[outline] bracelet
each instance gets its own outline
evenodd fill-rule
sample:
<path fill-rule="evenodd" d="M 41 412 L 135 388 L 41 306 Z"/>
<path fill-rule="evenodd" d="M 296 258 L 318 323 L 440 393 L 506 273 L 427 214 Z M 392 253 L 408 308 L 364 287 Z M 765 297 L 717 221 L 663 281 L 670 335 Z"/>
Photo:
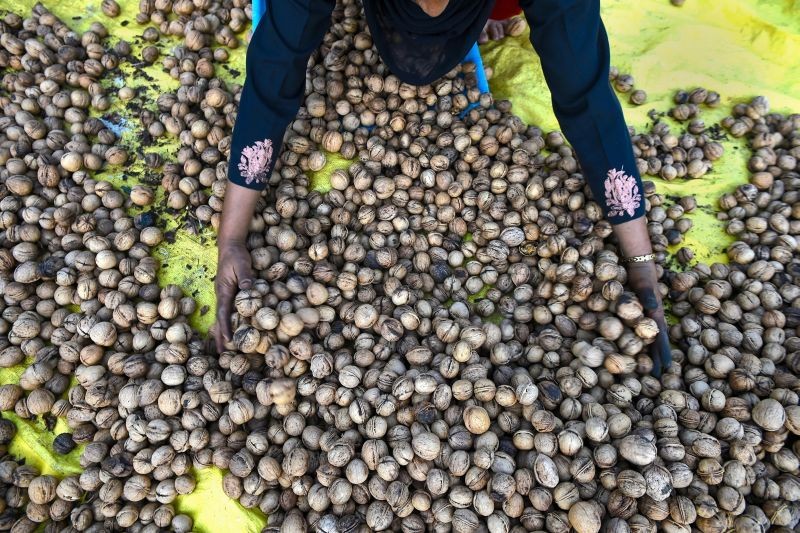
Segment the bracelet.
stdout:
<path fill-rule="evenodd" d="M 641 255 L 623 258 L 622 261 L 624 263 L 640 263 L 652 261 L 656 258 L 654 252 L 649 254 Z"/>

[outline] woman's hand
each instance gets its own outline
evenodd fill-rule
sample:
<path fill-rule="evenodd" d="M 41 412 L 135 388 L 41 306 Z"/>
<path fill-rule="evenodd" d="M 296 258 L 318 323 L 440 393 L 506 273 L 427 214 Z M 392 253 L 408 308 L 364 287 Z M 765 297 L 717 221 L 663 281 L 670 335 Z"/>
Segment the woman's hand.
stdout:
<path fill-rule="evenodd" d="M 658 286 L 657 272 L 655 263 L 651 261 L 642 263 L 631 263 L 627 265 L 628 281 L 629 286 L 636 294 L 644 308 L 646 316 L 655 320 L 658 326 L 659 332 L 655 340 L 650 346 L 650 351 L 653 362 L 653 368 L 652 372 L 655 377 L 660 377 L 661 373 L 671 365 L 672 359 L 667 325 Z"/>
<path fill-rule="evenodd" d="M 218 354 L 225 350 L 224 344 L 232 339 L 231 315 L 234 297 L 239 290 L 252 288 L 253 278 L 250 253 L 243 242 L 218 242 L 218 257 L 217 272 L 215 280 L 215 288 L 217 303 L 216 322 L 213 333 Z"/>
<path fill-rule="evenodd" d="M 671 365 L 672 359 L 668 331 L 660 294 L 658 288 L 658 278 L 656 264 L 652 261 L 638 263 L 631 263 L 627 264 L 628 285 L 636 294 L 644 308 L 646 315 L 655 320 L 658 325 L 659 331 L 655 341 L 650 346 L 650 350 L 653 361 L 653 375 L 657 377 Z M 631 257 L 652 254 L 652 246 L 646 224 L 646 220 L 643 216 L 614 226 L 614 232 L 617 237 L 623 257 Z"/>
<path fill-rule="evenodd" d="M 251 256 L 245 244 L 248 231 L 260 193 L 259 191 L 249 189 L 229 182 L 226 188 L 221 220 L 217 241 L 218 255 L 217 273 L 215 280 L 215 288 L 217 303 L 216 322 L 210 332 L 214 338 L 217 352 L 221 353 L 225 348 L 225 343 L 232 339 L 231 316 L 234 298 L 238 290 L 251 288 L 253 280 Z"/>

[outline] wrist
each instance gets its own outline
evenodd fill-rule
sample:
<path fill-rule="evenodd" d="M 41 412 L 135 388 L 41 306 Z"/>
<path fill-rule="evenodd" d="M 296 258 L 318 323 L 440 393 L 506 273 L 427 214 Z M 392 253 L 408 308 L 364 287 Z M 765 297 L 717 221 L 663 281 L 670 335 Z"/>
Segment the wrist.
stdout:
<path fill-rule="evenodd" d="M 219 234 L 217 240 L 217 247 L 220 248 L 245 247 L 246 243 L 246 237 L 236 236 L 226 236 Z"/>
<path fill-rule="evenodd" d="M 245 244 L 256 205 L 261 193 L 230 183 L 226 190 L 218 236 L 218 246 Z"/>
<path fill-rule="evenodd" d="M 226 220 L 226 213 L 223 212 L 222 224 L 220 226 L 217 236 L 218 247 L 245 245 L 249 231 L 248 224 L 243 221 Z"/>
<path fill-rule="evenodd" d="M 646 224 L 645 216 L 622 223 L 613 226 L 614 233 L 617 238 L 622 257 L 634 257 L 647 255 L 653 253 L 652 245 Z"/>
<path fill-rule="evenodd" d="M 629 256 L 625 256 L 620 260 L 626 264 L 636 264 L 651 263 L 655 261 L 655 253 L 648 253 L 644 254 Z"/>

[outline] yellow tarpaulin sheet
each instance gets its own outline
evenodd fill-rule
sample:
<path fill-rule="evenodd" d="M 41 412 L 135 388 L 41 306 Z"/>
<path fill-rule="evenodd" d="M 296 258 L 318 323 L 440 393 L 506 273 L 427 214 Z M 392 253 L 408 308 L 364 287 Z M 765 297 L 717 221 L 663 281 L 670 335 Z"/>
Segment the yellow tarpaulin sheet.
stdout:
<path fill-rule="evenodd" d="M 610 37 L 613 65 L 635 77 L 636 86 L 649 94 L 648 103 L 635 109 L 622 95 L 627 121 L 640 132 L 649 126 L 648 110 L 668 111 L 674 91 L 699 86 L 719 92 L 724 99 L 717 110 L 703 109 L 702 117 L 709 126 L 726 115 L 734 103 L 745 101 L 756 95 L 766 95 L 777 112 L 800 111 L 800 0 L 686 0 L 684 7 L 673 7 L 668 0 L 603 0 L 603 16 Z M 684 241 L 702 262 L 724 260 L 723 250 L 730 241 L 713 214 L 719 194 L 747 181 L 747 149 L 743 140 L 724 141 L 726 154 L 702 180 L 666 182 L 656 180 L 660 191 L 672 194 L 696 194 L 702 207 L 693 215 L 695 226 Z M 550 108 L 550 97 L 526 34 L 482 47 L 485 63 L 495 71 L 490 83 L 496 98 L 510 99 L 518 116 L 547 130 L 558 128 Z M 201 230 L 197 235 L 178 229 L 173 242 L 162 245 L 155 253 L 163 265 L 159 281 L 178 284 L 197 299 L 199 307 L 210 311 L 194 315 L 192 324 L 204 333 L 213 321 L 214 300 L 212 282 L 216 258 L 211 230 Z M 178 498 L 177 511 L 192 515 L 198 532 L 259 531 L 267 521 L 258 511 L 248 511 L 228 499 L 221 490 L 222 472 L 212 468 L 196 472 L 198 486 L 194 494 Z M 61 475 L 79 472 L 79 449 L 64 458 L 51 451 L 54 434 L 39 423 L 22 421 L 5 414 L 17 423 L 19 431 L 10 450 L 46 473 Z M 122 15 L 110 20 L 99 13 L 99 0 L 87 6 L 84 0 L 45 1 L 48 8 L 77 29 L 85 30 L 94 19 L 104 22 L 113 37 L 133 41 L 144 29 L 133 22 L 139 4 L 135 0 L 121 1 Z M 152 108 L 157 93 L 176 89 L 176 82 L 163 73 L 158 63 L 147 70 L 153 81 L 133 77 L 129 66 L 122 66 L 126 78 L 115 80 L 115 85 L 141 87 L 139 102 Z M 120 175 L 102 175 L 122 188 L 131 186 L 143 175 L 144 167 L 139 162 Z M 314 188 L 326 191 L 329 172 L 348 163 L 331 155 L 325 168 L 311 177 Z M 244 47 L 233 51 L 231 68 L 244 73 Z M 21 368 L 0 370 L 0 383 L 16 382 Z M 34 4 L 34 0 L 17 0 L 12 8 L 22 15 Z M 168 154 L 176 153 L 174 140 L 149 149 Z M 133 147 L 139 137 L 132 129 L 122 135 L 127 145 Z M 56 433 L 65 429 L 63 421 L 55 428 Z M 162 49 L 167 51 L 173 44 L 162 42 Z M 231 74 L 219 69 L 222 76 L 231 79 Z M 171 221 L 169 230 L 178 226 Z"/>
<path fill-rule="evenodd" d="M 612 62 L 620 71 L 634 75 L 636 88 L 647 91 L 648 102 L 638 107 L 629 104 L 625 93 L 620 96 L 628 123 L 643 132 L 651 122 L 646 113 L 653 109 L 665 113 L 671 106 L 675 91 L 701 87 L 719 92 L 722 97 L 720 106 L 714 109 L 703 107 L 700 117 L 708 127 L 728 115 L 733 105 L 759 95 L 768 97 L 773 111 L 800 112 L 800 0 L 688 0 L 679 8 L 664 0 L 632 2 L 624 0 L 602 0 L 603 18 L 610 38 Z M 642 176 L 657 182 L 659 192 L 678 195 L 696 194 L 699 207 L 692 216 L 695 226 L 685 238 L 683 246 L 692 248 L 698 261 L 725 261 L 724 249 L 733 240 L 720 231 L 723 226 L 713 215 L 720 195 L 747 181 L 748 175 L 745 166 L 748 156 L 745 139 L 724 141 L 725 155 L 714 163 L 714 170 L 699 180 L 678 180 L 671 182 Z M 484 62 L 496 69 L 490 85 L 495 98 L 512 100 L 514 112 L 527 122 L 548 130 L 559 127 L 550 106 L 550 94 L 542 76 L 540 64 L 532 50 L 527 33 L 522 36 L 484 45 L 482 51 Z M 665 119 L 677 133 L 684 129 L 676 122 Z"/>

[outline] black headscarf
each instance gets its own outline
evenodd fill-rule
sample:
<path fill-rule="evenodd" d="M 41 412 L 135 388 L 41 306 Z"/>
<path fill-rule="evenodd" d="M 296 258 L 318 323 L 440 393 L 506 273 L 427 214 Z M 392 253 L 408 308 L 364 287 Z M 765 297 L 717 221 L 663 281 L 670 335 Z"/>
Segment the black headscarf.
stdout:
<path fill-rule="evenodd" d="M 436 17 L 428 16 L 414 0 L 363 0 L 366 18 L 375 44 L 383 60 L 392 72 L 403 81 L 415 85 L 427 84 L 443 76 L 460 62 L 478 38 L 493 8 L 494 0 L 450 0 L 444 11 Z"/>

